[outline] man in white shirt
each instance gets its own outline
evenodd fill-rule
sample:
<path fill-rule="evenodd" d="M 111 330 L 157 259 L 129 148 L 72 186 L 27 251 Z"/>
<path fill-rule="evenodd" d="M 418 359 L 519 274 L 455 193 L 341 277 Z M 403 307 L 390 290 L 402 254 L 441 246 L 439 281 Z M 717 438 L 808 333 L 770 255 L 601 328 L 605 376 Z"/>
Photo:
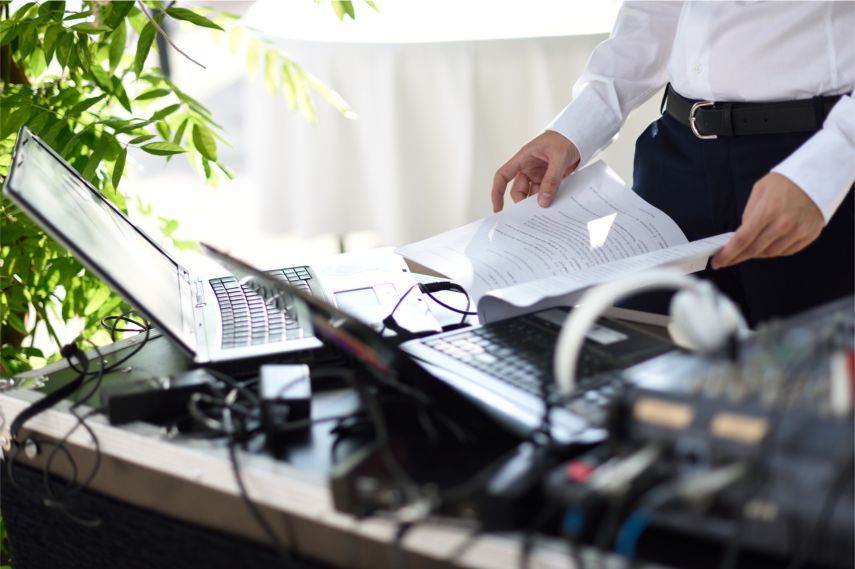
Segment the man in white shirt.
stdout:
<path fill-rule="evenodd" d="M 853 184 L 855 180 L 855 50 L 855 2 L 625 2 L 609 38 L 595 49 L 583 74 L 574 87 L 572 101 L 540 135 L 521 148 L 495 175 L 492 191 L 493 211 L 500 211 L 508 182 L 514 202 L 536 193 L 541 206 L 548 207 L 562 179 L 587 162 L 614 138 L 629 113 L 669 83 L 661 117 L 636 142 L 633 190 L 676 220 L 690 240 L 727 231 L 736 233 L 714 257 L 705 275 L 739 303 L 752 323 L 792 313 L 853 292 L 855 277 L 853 241 Z"/>

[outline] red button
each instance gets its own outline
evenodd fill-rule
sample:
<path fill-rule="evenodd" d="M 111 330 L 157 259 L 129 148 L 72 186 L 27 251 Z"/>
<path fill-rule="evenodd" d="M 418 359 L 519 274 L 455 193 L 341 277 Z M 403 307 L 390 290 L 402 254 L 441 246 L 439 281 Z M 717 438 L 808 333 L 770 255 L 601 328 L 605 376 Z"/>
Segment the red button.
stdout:
<path fill-rule="evenodd" d="M 579 461 L 573 461 L 568 464 L 566 471 L 568 478 L 577 482 L 585 482 L 592 475 L 595 470 L 593 466 L 585 462 Z"/>

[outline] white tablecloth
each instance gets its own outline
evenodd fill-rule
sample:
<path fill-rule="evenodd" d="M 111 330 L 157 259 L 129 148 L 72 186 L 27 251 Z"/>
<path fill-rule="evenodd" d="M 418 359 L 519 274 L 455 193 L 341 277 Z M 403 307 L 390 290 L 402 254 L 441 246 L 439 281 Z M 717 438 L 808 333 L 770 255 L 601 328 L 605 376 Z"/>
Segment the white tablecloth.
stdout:
<path fill-rule="evenodd" d="M 417 2 L 428 21 L 444 6 L 450 25 L 433 31 L 439 40 L 430 42 L 431 24 L 418 25 L 418 11 L 392 10 L 392 2 L 381 5 L 381 14 L 373 17 L 362 4 L 356 22 L 338 23 L 332 15 L 322 14 L 324 25 L 300 26 L 297 19 L 263 10 L 249 15 L 253 25 L 262 27 L 294 60 L 341 94 L 359 116 L 351 121 L 319 99 L 317 123 L 312 124 L 289 110 L 282 95 L 271 96 L 258 80 L 247 98 L 249 170 L 259 195 L 261 229 L 272 232 L 290 232 L 305 236 L 366 230 L 379 231 L 385 244 L 404 244 L 465 223 L 490 213 L 489 191 L 495 170 L 525 142 L 537 134 L 569 101 L 570 89 L 594 46 L 605 37 L 603 33 L 567 36 L 549 36 L 563 27 L 554 18 L 540 25 L 533 16 L 513 26 L 517 11 L 493 29 L 469 27 L 454 18 L 453 2 Z M 624 141 L 620 159 L 609 161 L 624 176 L 628 175 L 631 141 Z M 506 4 L 493 0 L 480 3 L 486 19 Z M 542 37 L 518 37 L 536 29 L 546 30 Z M 566 29 L 578 29 L 579 21 L 567 20 Z M 277 6 L 303 5 L 295 2 L 277 2 Z M 609 19 L 594 25 L 608 28 Z"/>

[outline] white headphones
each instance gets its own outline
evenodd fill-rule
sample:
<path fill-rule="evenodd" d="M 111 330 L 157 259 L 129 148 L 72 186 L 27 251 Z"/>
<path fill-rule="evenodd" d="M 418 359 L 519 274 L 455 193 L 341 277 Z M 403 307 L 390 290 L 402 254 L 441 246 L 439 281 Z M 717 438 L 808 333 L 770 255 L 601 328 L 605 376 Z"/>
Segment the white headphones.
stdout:
<path fill-rule="evenodd" d="M 622 299 L 643 292 L 660 289 L 674 289 L 679 290 L 670 303 L 670 313 L 673 321 L 669 329 L 676 342 L 701 352 L 710 352 L 722 348 L 731 336 L 741 337 L 748 333 L 748 327 L 738 308 L 730 299 L 718 292 L 711 283 L 680 273 L 673 269 L 660 269 L 640 273 L 590 289 L 581 298 L 578 306 L 571 311 L 564 323 L 557 342 L 554 360 L 555 377 L 562 395 L 569 395 L 574 389 L 578 358 L 587 333 L 604 311 Z"/>

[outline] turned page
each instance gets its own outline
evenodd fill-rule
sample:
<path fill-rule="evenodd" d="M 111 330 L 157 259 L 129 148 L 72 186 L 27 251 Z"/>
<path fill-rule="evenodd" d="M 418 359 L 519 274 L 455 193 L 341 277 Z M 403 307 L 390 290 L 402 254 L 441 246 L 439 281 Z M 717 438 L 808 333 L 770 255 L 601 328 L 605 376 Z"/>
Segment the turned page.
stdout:
<path fill-rule="evenodd" d="M 431 238 L 401 247 L 396 251 L 406 258 L 447 276 L 465 286 L 476 303 L 489 291 L 575 273 L 597 266 L 686 243 L 685 236 L 673 220 L 632 192 L 604 162 L 599 161 L 564 179 L 552 205 L 547 208 L 539 207 L 535 195 L 505 208 L 502 212 Z"/>

